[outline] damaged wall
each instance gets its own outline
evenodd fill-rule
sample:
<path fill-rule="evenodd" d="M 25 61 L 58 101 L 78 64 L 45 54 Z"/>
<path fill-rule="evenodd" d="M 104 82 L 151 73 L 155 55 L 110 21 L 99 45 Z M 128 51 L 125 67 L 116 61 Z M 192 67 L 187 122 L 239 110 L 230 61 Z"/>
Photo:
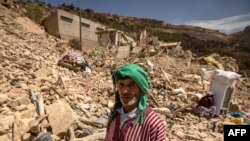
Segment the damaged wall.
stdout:
<path fill-rule="evenodd" d="M 57 9 L 55 13 L 52 14 L 43 20 L 43 24 L 47 30 L 51 35 L 58 36 L 65 39 L 79 38 L 80 36 L 80 32 L 79 28 L 80 28 L 79 20 L 79 16 L 75 15 L 59 9 Z M 84 18 L 81 18 L 81 21 L 82 39 L 98 42 L 98 37 L 96 34 L 97 31 L 104 30 L 105 28 L 105 26 L 94 22 Z"/>

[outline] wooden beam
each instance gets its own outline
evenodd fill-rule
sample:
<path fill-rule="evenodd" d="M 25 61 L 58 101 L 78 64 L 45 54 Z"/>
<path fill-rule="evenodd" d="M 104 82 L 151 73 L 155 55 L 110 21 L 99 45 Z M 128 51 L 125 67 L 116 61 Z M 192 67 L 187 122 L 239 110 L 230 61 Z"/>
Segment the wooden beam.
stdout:
<path fill-rule="evenodd" d="M 185 109 L 193 106 L 194 105 L 196 104 L 194 103 L 187 105 L 186 106 L 181 108 L 174 111 L 173 114 L 176 114 L 178 112 L 185 110 Z"/>
<path fill-rule="evenodd" d="M 174 42 L 170 43 L 164 43 L 159 45 L 159 47 L 171 47 L 175 46 L 180 45 L 181 42 Z"/>
<path fill-rule="evenodd" d="M 75 71 L 79 71 L 82 69 L 79 67 L 72 66 L 72 65 L 62 61 L 58 61 L 58 65 Z"/>
<path fill-rule="evenodd" d="M 247 76 L 246 72 L 244 72 L 244 76 L 245 76 L 248 83 L 249 85 L 250 83 L 250 82 Z"/>
<path fill-rule="evenodd" d="M 44 101 L 43 94 L 38 94 L 38 102 L 40 114 L 40 117 L 43 117 L 45 114 L 44 105 Z M 45 120 L 43 120 L 41 124 L 42 124 L 42 127 L 43 127 L 47 124 L 49 123 Z M 41 128 L 42 132 L 46 132 L 46 129 L 42 128 L 42 129 Z"/>
<path fill-rule="evenodd" d="M 21 135 L 18 122 L 20 122 L 16 119 L 18 118 L 15 116 L 14 121 L 12 125 L 12 140 L 15 141 L 21 141 L 21 136 L 23 135 Z"/>
<path fill-rule="evenodd" d="M 169 78 L 167 73 L 161 68 L 161 70 L 165 79 L 165 81 L 166 79 L 168 83 L 171 84 L 171 82 Z"/>
<path fill-rule="evenodd" d="M 71 103 L 68 99 L 57 91 L 56 88 L 52 87 L 50 89 L 52 90 L 57 94 L 63 98 L 69 103 Z"/>
<path fill-rule="evenodd" d="M 70 141 L 73 141 L 75 138 L 74 130 L 71 126 L 69 129 L 70 139 Z"/>
<path fill-rule="evenodd" d="M 45 115 L 44 115 L 38 118 L 37 120 L 37 124 L 41 123 L 47 116 L 48 118 L 48 114 L 47 114 Z M 22 130 L 21 136 L 22 136 L 26 133 L 30 131 L 33 126 L 31 126 L 27 127 L 23 132 Z"/>
<path fill-rule="evenodd" d="M 189 50 L 187 51 L 188 55 L 187 67 L 190 68 L 191 63 L 192 59 L 192 52 Z"/>
<path fill-rule="evenodd" d="M 105 125 L 104 124 L 93 121 L 89 121 L 83 118 L 78 118 L 79 121 L 87 125 L 90 125 L 98 128 L 105 127 Z"/>
<path fill-rule="evenodd" d="M 152 94 L 149 94 L 150 97 L 156 105 L 158 107 L 162 107 L 160 105 Z"/>

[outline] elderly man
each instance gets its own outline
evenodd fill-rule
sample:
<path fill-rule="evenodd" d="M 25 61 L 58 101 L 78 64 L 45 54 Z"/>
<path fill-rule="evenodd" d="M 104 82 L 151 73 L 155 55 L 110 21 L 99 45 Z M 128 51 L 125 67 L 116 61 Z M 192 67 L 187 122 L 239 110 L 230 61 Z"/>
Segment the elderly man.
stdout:
<path fill-rule="evenodd" d="M 146 72 L 139 66 L 135 64 L 125 64 L 114 71 L 112 75 L 113 81 L 115 85 L 115 104 L 110 116 L 110 118 L 107 129 L 107 133 L 105 139 L 107 141 L 166 141 L 165 130 L 162 119 L 148 107 L 146 106 L 147 98 L 147 94 L 149 86 Z"/>

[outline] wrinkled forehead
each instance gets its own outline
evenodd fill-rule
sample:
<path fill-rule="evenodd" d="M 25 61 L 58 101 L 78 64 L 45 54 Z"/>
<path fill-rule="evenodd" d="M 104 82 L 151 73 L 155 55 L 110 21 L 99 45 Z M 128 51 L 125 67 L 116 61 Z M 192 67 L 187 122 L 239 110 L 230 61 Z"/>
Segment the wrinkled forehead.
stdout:
<path fill-rule="evenodd" d="M 117 84 L 121 83 L 126 84 L 128 84 L 135 83 L 133 79 L 129 78 L 123 78 L 125 79 L 121 79 L 117 81 Z"/>

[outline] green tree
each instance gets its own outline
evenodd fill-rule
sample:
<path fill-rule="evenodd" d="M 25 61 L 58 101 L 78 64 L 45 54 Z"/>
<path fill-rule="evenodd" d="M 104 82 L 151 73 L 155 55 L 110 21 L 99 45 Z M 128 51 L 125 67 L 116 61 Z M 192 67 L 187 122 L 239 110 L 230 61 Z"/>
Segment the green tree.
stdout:
<path fill-rule="evenodd" d="M 43 16 L 43 12 L 41 8 L 40 9 L 39 5 L 35 5 L 31 4 L 27 6 L 26 9 L 27 13 L 26 11 L 26 16 L 33 20 L 34 21 L 38 23 L 39 23 Z"/>

